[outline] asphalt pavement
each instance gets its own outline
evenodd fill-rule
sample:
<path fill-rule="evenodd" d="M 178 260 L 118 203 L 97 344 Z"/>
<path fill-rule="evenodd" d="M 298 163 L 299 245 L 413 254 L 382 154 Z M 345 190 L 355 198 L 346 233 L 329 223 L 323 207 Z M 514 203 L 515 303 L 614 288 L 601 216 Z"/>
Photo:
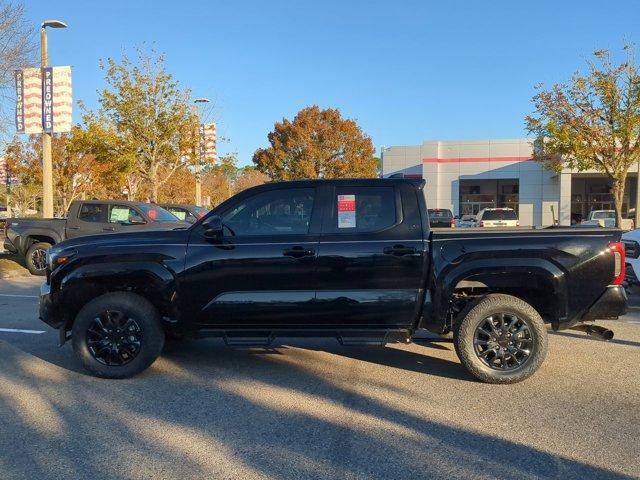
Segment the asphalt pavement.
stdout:
<path fill-rule="evenodd" d="M 450 341 L 432 341 L 381 348 L 343 347 L 334 341 L 282 340 L 273 348 L 231 349 L 216 340 L 185 341 L 169 344 L 164 354 L 150 369 L 134 379 L 114 381 L 91 378 L 80 367 L 69 344 L 57 348 L 57 332 L 37 320 L 37 294 L 40 278 L 0 280 L 0 479 L 115 478 L 224 478 L 339 479 L 484 478 L 640 478 L 640 301 L 634 296 L 630 314 L 619 321 L 599 322 L 617 333 L 612 342 L 601 342 L 574 330 L 551 335 L 548 359 L 537 374 L 523 383 L 506 386 L 479 384 L 461 367 Z"/>

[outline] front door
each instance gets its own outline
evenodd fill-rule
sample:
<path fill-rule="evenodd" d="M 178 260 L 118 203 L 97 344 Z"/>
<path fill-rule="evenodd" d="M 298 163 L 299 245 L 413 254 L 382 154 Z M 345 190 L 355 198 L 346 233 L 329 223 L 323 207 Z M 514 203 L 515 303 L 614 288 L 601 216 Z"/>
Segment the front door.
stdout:
<path fill-rule="evenodd" d="M 423 239 L 423 220 L 420 215 L 418 195 L 423 193 L 408 185 L 397 184 L 382 186 L 346 186 L 328 187 L 327 201 L 331 209 L 325 212 L 318 256 L 318 274 L 317 303 L 323 305 L 321 322 L 343 328 L 390 328 L 408 326 L 415 320 L 426 265 L 425 243 Z M 428 220 L 424 219 L 426 229 Z"/>
<path fill-rule="evenodd" d="M 187 249 L 186 266 L 179 292 L 183 308 L 200 327 L 219 328 L 258 328 L 278 326 L 294 327 L 313 321 L 317 306 L 315 302 L 315 274 L 320 222 L 320 210 L 317 205 L 315 188 L 287 188 L 267 186 L 252 194 L 241 195 L 237 201 L 214 213 L 221 215 L 224 226 L 224 237 L 222 243 L 213 243 L 205 238 L 201 228 L 195 227 Z"/>

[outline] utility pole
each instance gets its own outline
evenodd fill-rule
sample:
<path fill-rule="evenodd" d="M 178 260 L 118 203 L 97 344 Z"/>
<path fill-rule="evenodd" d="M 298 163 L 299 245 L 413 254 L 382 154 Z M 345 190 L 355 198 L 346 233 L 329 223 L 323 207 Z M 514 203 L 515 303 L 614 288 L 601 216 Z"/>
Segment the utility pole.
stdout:
<path fill-rule="evenodd" d="M 52 133 L 43 131 L 42 136 L 43 172 L 43 217 L 50 218 L 54 217 L 53 204 L 53 177 L 52 154 Z M 42 23 L 40 32 L 41 48 L 41 69 L 48 67 L 48 45 L 46 27 L 57 28 L 66 28 L 66 24 L 58 20 L 46 20 Z"/>

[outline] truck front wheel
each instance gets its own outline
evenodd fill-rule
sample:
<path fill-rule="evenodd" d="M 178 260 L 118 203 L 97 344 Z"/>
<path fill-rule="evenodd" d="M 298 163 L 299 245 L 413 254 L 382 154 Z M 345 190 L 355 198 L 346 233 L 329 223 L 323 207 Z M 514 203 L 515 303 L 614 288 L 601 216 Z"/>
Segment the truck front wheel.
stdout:
<path fill-rule="evenodd" d="M 492 383 L 517 383 L 532 375 L 543 364 L 547 351 L 547 332 L 543 320 L 533 307 L 519 298 L 503 294 L 492 294 L 484 297 L 468 306 L 460 315 L 459 321 L 454 325 L 454 345 L 461 362 L 471 374 L 483 382 Z"/>
<path fill-rule="evenodd" d="M 161 353 L 164 343 L 164 333 L 160 321 L 160 316 L 152 304 L 142 296 L 126 292 L 114 292 L 105 294 L 92 300 L 81 309 L 75 320 L 72 331 L 72 341 L 73 349 L 85 368 L 97 376 L 107 378 L 126 378 L 134 376 L 149 367 Z"/>

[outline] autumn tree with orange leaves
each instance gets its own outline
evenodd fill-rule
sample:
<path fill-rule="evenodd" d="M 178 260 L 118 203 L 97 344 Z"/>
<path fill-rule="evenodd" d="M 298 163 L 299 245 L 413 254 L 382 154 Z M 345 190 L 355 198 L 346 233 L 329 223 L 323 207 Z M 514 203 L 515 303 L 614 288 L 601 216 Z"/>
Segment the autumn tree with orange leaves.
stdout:
<path fill-rule="evenodd" d="M 374 157 L 374 148 L 371 138 L 365 135 L 353 119 L 343 119 L 338 109 L 321 109 L 317 106 L 311 106 L 300 111 L 292 121 L 285 119 L 276 123 L 272 132 L 268 134 L 269 147 L 257 150 L 253 156 L 253 161 L 258 170 L 274 180 L 286 180 L 324 178 L 373 177 L 377 176 L 377 161 Z"/>

